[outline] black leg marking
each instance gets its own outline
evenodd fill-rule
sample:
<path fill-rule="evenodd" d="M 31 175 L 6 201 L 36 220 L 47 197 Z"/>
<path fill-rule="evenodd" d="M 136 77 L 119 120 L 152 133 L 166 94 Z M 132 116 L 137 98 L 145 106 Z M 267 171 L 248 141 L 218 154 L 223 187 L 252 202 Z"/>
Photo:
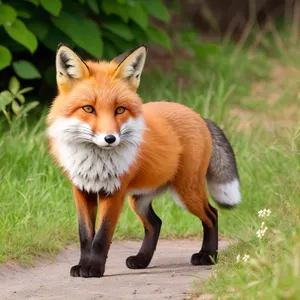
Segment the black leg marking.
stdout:
<path fill-rule="evenodd" d="M 80 270 L 82 266 L 88 263 L 91 251 L 93 239 L 94 238 L 95 230 L 94 230 L 96 214 L 97 206 L 97 195 L 76 189 L 75 192 L 75 198 L 77 203 L 78 217 L 79 226 L 80 248 L 81 249 L 80 254 L 80 259 L 78 264 L 71 267 L 70 271 L 70 275 L 74 277 L 80 277 Z"/>
<path fill-rule="evenodd" d="M 108 241 L 108 224 L 104 219 L 99 230 L 95 236 L 91 246 L 91 250 L 88 262 L 80 268 L 80 277 L 102 277 L 104 273 L 105 269 L 105 265 L 110 244 Z"/>
<path fill-rule="evenodd" d="M 144 224 L 145 234 L 143 242 L 141 248 L 136 256 L 131 256 L 126 259 L 126 264 L 128 268 L 133 269 L 141 269 L 147 267 L 151 261 L 156 248 L 157 243 L 159 236 L 162 223 L 161 219 L 156 215 L 150 202 L 147 214 L 145 218 L 146 224 Z M 140 201 L 137 198 L 136 201 Z"/>
<path fill-rule="evenodd" d="M 210 215 L 210 218 L 213 224 L 213 228 L 209 228 L 204 222 L 202 222 L 203 228 L 203 240 L 202 247 L 199 253 L 196 253 L 192 255 L 191 259 L 191 263 L 194 265 L 211 265 L 216 263 L 217 262 L 218 240 L 218 214 L 217 209 L 216 209 L 209 204 L 211 210 L 215 215 L 216 216 Z"/>
<path fill-rule="evenodd" d="M 70 275 L 74 277 L 80 277 L 80 270 L 82 266 L 88 264 L 90 256 L 92 245 L 94 235 L 94 231 L 92 237 L 89 236 L 87 232 L 86 228 L 83 224 L 79 224 L 79 232 L 80 240 L 81 256 L 78 265 L 73 266 L 70 271 Z"/>

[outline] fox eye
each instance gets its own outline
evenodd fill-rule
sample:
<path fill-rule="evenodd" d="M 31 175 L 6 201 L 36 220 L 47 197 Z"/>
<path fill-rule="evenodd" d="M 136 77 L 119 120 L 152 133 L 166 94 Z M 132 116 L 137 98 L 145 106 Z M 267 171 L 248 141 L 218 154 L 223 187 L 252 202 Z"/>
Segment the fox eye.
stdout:
<path fill-rule="evenodd" d="M 89 105 L 85 105 L 87 106 L 83 106 L 82 108 L 85 112 L 90 113 L 94 113 L 95 111 L 93 107 Z"/>
<path fill-rule="evenodd" d="M 121 106 L 117 108 L 115 112 L 117 114 L 123 114 L 125 112 L 126 108 Z"/>

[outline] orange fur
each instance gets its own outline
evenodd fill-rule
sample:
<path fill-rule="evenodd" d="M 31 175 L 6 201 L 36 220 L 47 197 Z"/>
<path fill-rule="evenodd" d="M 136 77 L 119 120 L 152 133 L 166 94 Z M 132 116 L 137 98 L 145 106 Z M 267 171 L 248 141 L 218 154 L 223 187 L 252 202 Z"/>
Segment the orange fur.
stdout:
<path fill-rule="evenodd" d="M 105 220 L 106 231 L 105 248 L 104 252 L 106 256 L 126 195 L 132 190 L 154 190 L 165 185 L 171 185 L 188 211 L 201 219 L 209 227 L 213 226 L 208 214 L 214 215 L 208 203 L 205 178 L 212 151 L 212 137 L 203 119 L 191 109 L 177 103 L 157 102 L 143 104 L 135 89 L 119 76 L 119 71 L 115 62 L 98 62 L 86 61 L 89 72 L 83 72 L 83 77 L 67 85 L 64 80 L 62 85 L 58 85 L 59 92 L 52 105 L 47 118 L 48 127 L 59 117 L 69 118 L 74 117 L 89 125 L 94 132 L 119 132 L 122 125 L 131 118 L 135 119 L 142 114 L 146 129 L 143 133 L 143 140 L 139 146 L 137 157 L 134 163 L 130 166 L 129 171 L 119 177 L 121 184 L 119 190 L 107 197 L 100 194 L 99 229 Z M 74 192 L 79 219 L 88 227 L 88 235 L 92 235 L 92 229 L 95 224 L 95 207 L 87 202 L 87 198 L 74 187 Z M 151 235 L 152 229 L 148 219 L 138 211 L 136 207 L 135 199 L 131 197 L 130 202 L 131 207 Z M 59 155 L 54 140 L 50 138 L 50 145 L 51 155 L 55 158 Z M 84 105 L 90 105 L 94 107 L 97 113 L 89 114 L 81 110 Z M 118 115 L 114 114 L 115 109 L 120 106 L 126 107 L 125 113 Z"/>
<path fill-rule="evenodd" d="M 96 217 L 97 213 L 97 197 L 94 195 L 86 195 L 84 194 L 75 187 L 73 187 L 73 192 L 75 200 L 76 207 L 79 217 L 80 221 L 84 224 L 85 224 L 85 229 L 86 227 L 88 237 L 93 238 L 94 234 L 94 230 Z"/>

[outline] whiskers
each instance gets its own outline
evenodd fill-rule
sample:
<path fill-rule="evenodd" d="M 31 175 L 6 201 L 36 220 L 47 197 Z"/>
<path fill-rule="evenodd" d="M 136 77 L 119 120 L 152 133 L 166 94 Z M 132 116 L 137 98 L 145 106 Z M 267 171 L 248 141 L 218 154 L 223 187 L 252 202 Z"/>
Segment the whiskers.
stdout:
<path fill-rule="evenodd" d="M 95 134 L 88 125 L 83 123 L 78 120 L 70 118 L 71 119 L 57 119 L 48 130 L 48 135 L 63 142 L 70 144 L 93 144 L 92 140 Z"/>
<path fill-rule="evenodd" d="M 56 120 L 49 129 L 48 134 L 49 136 L 54 138 L 61 142 L 65 143 L 69 145 L 80 146 L 87 146 L 99 151 L 100 152 L 105 151 L 114 152 L 118 152 L 118 149 L 123 148 L 131 148 L 136 149 L 142 141 L 142 135 L 144 130 L 146 130 L 143 118 L 139 117 L 134 119 L 133 118 L 129 119 L 126 123 L 121 126 L 120 131 L 120 145 L 113 147 L 109 149 L 103 149 L 95 144 L 95 138 L 97 137 L 97 133 L 90 128 L 88 124 L 83 123 L 79 120 L 70 118 L 65 120 L 64 118 Z"/>
<path fill-rule="evenodd" d="M 142 117 L 140 117 L 135 119 L 131 119 L 128 121 L 121 127 L 120 132 L 121 144 L 125 146 L 126 147 L 138 147 L 142 140 L 142 136 L 143 132 L 146 128 L 145 129 L 144 121 Z"/>
<path fill-rule="evenodd" d="M 65 138 L 65 142 L 66 141 L 70 143 L 74 143 L 79 144 L 79 143 L 88 144 L 94 144 L 93 141 L 94 136 L 95 138 L 95 133 L 91 130 L 87 128 L 83 125 L 72 126 L 68 128 L 63 129 Z"/>

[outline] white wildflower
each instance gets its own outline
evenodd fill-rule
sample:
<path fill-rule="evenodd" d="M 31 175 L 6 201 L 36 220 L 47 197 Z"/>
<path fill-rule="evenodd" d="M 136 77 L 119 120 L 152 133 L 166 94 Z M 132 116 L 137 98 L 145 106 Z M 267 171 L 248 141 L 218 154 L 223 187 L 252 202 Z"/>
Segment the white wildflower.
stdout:
<path fill-rule="evenodd" d="M 264 222 L 263 221 L 260 228 L 256 233 L 259 239 L 260 239 L 264 236 L 265 232 L 269 229 L 268 228 L 267 226 L 264 226 Z"/>
<path fill-rule="evenodd" d="M 240 260 L 240 254 L 238 254 L 236 258 L 237 262 L 237 264 Z"/>
<path fill-rule="evenodd" d="M 261 210 L 259 211 L 258 212 L 258 216 L 260 217 L 264 217 L 264 212 L 265 211 Z"/>
<path fill-rule="evenodd" d="M 258 216 L 261 217 L 266 217 L 270 216 L 271 212 L 271 210 L 269 209 L 262 209 L 264 210 L 259 210 L 258 212 Z"/>
<path fill-rule="evenodd" d="M 262 238 L 264 234 L 260 228 L 256 233 L 259 239 L 261 239 Z"/>
<path fill-rule="evenodd" d="M 245 254 L 242 259 L 243 259 L 244 262 L 247 262 L 250 257 L 249 255 Z"/>

